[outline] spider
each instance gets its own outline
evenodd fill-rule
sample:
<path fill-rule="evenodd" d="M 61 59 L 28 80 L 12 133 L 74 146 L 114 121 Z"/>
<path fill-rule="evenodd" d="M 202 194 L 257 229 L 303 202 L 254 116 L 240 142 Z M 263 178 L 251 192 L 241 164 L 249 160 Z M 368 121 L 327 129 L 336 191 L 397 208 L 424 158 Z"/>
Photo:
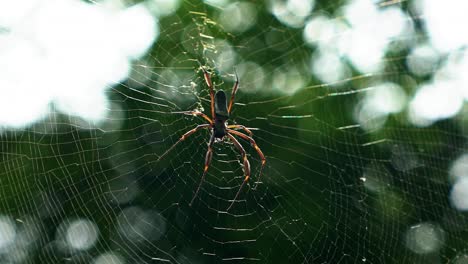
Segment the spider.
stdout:
<path fill-rule="evenodd" d="M 189 136 L 202 129 L 211 129 L 211 134 L 205 158 L 203 173 L 199 184 L 189 205 L 191 206 L 198 194 L 210 165 L 213 153 L 213 145 L 216 139 L 223 140 L 227 138 L 231 141 L 241 154 L 245 176 L 243 181 L 230 205 L 227 210 L 231 208 L 238 197 L 243 187 L 250 178 L 250 164 L 243 146 L 239 142 L 234 136 L 235 135 L 245 140 L 249 141 L 258 154 L 261 160 L 261 167 L 259 177 L 261 176 L 266 160 L 264 155 L 261 150 L 252 137 L 253 132 L 243 125 L 227 125 L 234 102 L 236 93 L 238 89 L 239 80 L 236 72 L 236 81 L 232 89 L 231 97 L 227 105 L 226 93 L 221 89 L 215 93 L 212 81 L 209 73 L 201 66 L 204 76 L 205 82 L 209 88 L 210 100 L 211 118 L 199 111 L 191 111 L 175 112 L 188 115 L 199 116 L 205 119 L 208 123 L 199 125 L 182 135 L 180 139 L 167 150 L 158 160 L 165 156 L 169 152 L 178 144 L 188 138 Z M 236 130 L 241 129 L 250 135 L 249 136 Z"/>

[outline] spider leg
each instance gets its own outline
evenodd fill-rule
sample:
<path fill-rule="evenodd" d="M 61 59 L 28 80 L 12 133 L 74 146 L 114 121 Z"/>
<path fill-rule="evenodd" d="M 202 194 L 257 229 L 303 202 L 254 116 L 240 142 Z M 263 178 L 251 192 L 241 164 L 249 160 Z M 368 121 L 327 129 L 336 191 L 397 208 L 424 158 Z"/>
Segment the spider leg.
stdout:
<path fill-rule="evenodd" d="M 206 173 L 208 169 L 212 159 L 212 154 L 213 150 L 212 147 L 214 143 L 215 139 L 213 131 L 212 133 L 209 144 L 208 145 L 208 149 L 206 155 L 204 169 L 203 174 L 197 189 L 189 205 L 192 206 L 193 203 L 198 194 L 206 175 Z"/>
<path fill-rule="evenodd" d="M 239 82 L 239 78 L 238 77 L 237 72 L 235 73 L 236 77 L 236 81 L 232 89 L 232 92 L 228 107 L 228 113 L 230 113 L 235 100 L 235 96 L 238 89 Z"/>
<path fill-rule="evenodd" d="M 181 136 L 181 138 L 167 150 L 158 158 L 158 162 L 160 160 L 167 154 L 179 143 L 184 140 L 191 135 L 199 130 L 203 128 L 207 128 L 211 126 L 211 124 L 202 124 L 200 125 L 199 125 L 193 129 L 190 130 Z"/>
<path fill-rule="evenodd" d="M 266 159 L 264 155 L 259 147 L 253 138 L 246 135 L 238 131 L 234 130 L 228 129 L 228 133 L 231 133 L 240 137 L 250 142 L 253 147 L 257 152 L 260 157 L 261 161 L 261 167 L 258 179 L 257 178 L 256 186 L 259 182 L 264 168 L 265 162 L 266 164 Z"/>
<path fill-rule="evenodd" d="M 214 103 L 215 105 L 214 96 L 214 90 L 211 78 L 208 72 L 202 67 L 201 68 L 203 71 L 205 81 L 209 88 L 210 97 L 210 101 L 211 113 L 213 119 L 215 119 L 215 110 Z"/>
<path fill-rule="evenodd" d="M 200 116 L 206 120 L 211 124 L 213 124 L 213 122 L 211 118 L 210 118 L 205 114 L 201 112 L 195 111 L 182 111 L 180 112 L 171 112 L 174 113 L 178 113 L 187 115 Z"/>
<path fill-rule="evenodd" d="M 250 177 L 250 164 L 247 158 L 246 152 L 242 146 L 235 137 L 228 133 L 227 134 L 227 135 L 238 149 L 241 153 L 243 161 L 245 177 L 239 189 L 227 210 L 228 212 L 231 207 L 232 207 L 234 203 L 237 199 L 243 187 Z"/>
<path fill-rule="evenodd" d="M 250 136 L 253 136 L 253 132 L 244 126 L 242 125 L 229 125 L 226 127 L 230 129 L 231 128 L 237 129 L 235 128 L 237 128 L 245 130 Z"/>

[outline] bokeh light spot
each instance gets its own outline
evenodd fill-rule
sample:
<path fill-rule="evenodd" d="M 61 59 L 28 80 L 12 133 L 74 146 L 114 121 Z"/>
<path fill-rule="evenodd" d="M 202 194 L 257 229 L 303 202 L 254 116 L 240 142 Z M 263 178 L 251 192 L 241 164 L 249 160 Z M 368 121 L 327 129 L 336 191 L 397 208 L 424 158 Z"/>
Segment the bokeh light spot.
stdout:
<path fill-rule="evenodd" d="M 437 62 L 440 56 L 430 45 L 424 44 L 426 45 L 415 46 L 417 47 L 413 48 L 407 58 L 407 65 L 410 71 L 417 76 L 424 76 L 430 74 L 434 72 L 437 66 Z"/>
<path fill-rule="evenodd" d="M 453 182 L 454 181 L 459 179 L 468 178 L 468 153 L 464 153 L 466 154 L 461 155 L 452 163 L 449 172 L 450 170 L 450 176 Z"/>
<path fill-rule="evenodd" d="M 350 76 L 350 71 L 346 65 L 341 59 L 340 55 L 336 51 L 329 49 L 323 48 L 315 52 L 311 60 L 311 68 L 314 75 L 323 82 L 328 84 L 332 84 Z"/>
<path fill-rule="evenodd" d="M 78 219 L 78 220 L 71 222 L 66 231 L 66 239 L 69 246 L 75 249 L 80 250 L 86 250 L 92 247 L 96 242 L 98 238 L 98 227 L 92 222 L 88 220 L 84 219 Z"/>
<path fill-rule="evenodd" d="M 450 199 L 452 203 L 453 206 L 457 209 L 461 211 L 467 211 L 468 209 L 468 177 L 463 177 L 465 178 L 458 179 L 454 184 L 451 191 L 450 195 Z"/>
<path fill-rule="evenodd" d="M 124 264 L 126 263 L 124 258 L 117 253 L 113 252 L 106 252 L 106 253 L 99 255 L 95 260 L 94 258 L 93 264 Z"/>
<path fill-rule="evenodd" d="M 445 239 L 445 234 L 443 230 L 437 225 L 430 223 L 421 223 L 410 227 L 406 232 L 405 238 L 406 246 L 411 250 L 416 253 L 420 254 L 424 254 L 433 253 L 438 250 L 443 246 Z"/>
<path fill-rule="evenodd" d="M 416 93 L 410 104 L 410 120 L 414 125 L 424 126 L 428 125 L 435 121 L 451 117 L 458 113 L 461 109 L 463 104 L 463 98 L 460 94 L 456 84 L 452 82 L 444 80 L 437 80 L 430 84 L 423 85 Z"/>
<path fill-rule="evenodd" d="M 181 2 L 181 0 L 146 0 L 145 4 L 149 9 L 155 16 L 160 17 L 168 16 L 172 14 L 177 11 L 177 10 L 180 6 Z"/>
<path fill-rule="evenodd" d="M 256 6 L 253 4 L 246 2 L 238 2 L 229 5 L 225 8 L 221 12 L 218 19 L 225 30 L 229 32 L 241 33 L 249 29 L 255 24 L 257 15 Z"/>
<path fill-rule="evenodd" d="M 310 0 L 271 0 L 269 1 L 271 13 L 280 21 L 285 24 L 291 27 L 300 27 L 304 25 L 305 20 L 312 10 L 316 1 Z"/>
<path fill-rule="evenodd" d="M 383 166 L 377 163 L 371 163 L 364 169 L 364 173 L 361 177 L 364 187 L 373 192 L 381 192 L 390 187 L 391 181 L 391 175 L 387 169 Z"/>
<path fill-rule="evenodd" d="M 126 237 L 130 241 L 134 242 L 153 241 L 158 240 L 166 231 L 167 224 L 165 218 L 160 214 L 153 211 L 145 211 L 138 207 L 128 207 L 123 210 L 119 215 L 117 220 L 119 225 L 117 226 L 119 233 Z"/>
<path fill-rule="evenodd" d="M 0 251 L 14 242 L 16 237 L 16 226 L 13 220 L 9 217 L 3 215 L 1 216 L 0 217 Z"/>
<path fill-rule="evenodd" d="M 262 89 L 265 81 L 265 74 L 263 68 L 257 64 L 253 62 L 244 62 L 246 63 L 239 64 L 237 68 L 240 80 L 240 88 L 243 92 L 250 93 L 254 93 Z"/>
<path fill-rule="evenodd" d="M 434 48 L 442 52 L 448 52 L 466 46 L 468 43 L 468 35 L 460 33 L 466 31 L 466 24 L 468 24 L 468 17 L 466 14 L 466 10 L 468 10 L 468 1 L 451 0 L 441 1 L 433 0 L 429 1 L 425 0 L 418 0 L 421 14 L 424 17 L 426 29 L 430 37 L 430 40 Z"/>
<path fill-rule="evenodd" d="M 405 92 L 400 86 L 394 83 L 387 82 L 374 87 L 369 91 L 367 92 L 365 101 L 367 105 L 368 103 L 374 111 L 384 114 L 398 113 L 401 112 L 406 105 L 407 99 Z"/>

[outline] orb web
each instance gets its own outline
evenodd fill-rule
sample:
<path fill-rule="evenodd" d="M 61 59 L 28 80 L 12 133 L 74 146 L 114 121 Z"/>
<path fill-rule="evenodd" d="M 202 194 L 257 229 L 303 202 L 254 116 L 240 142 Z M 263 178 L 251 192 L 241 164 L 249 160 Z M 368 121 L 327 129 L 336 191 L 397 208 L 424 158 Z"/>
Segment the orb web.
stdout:
<path fill-rule="evenodd" d="M 465 49 L 442 50 L 419 36 L 431 30 L 421 14 L 429 11 L 422 1 L 398 2 L 353 1 L 326 3 L 318 1 L 275 1 L 260 4 L 207 1 L 194 4 L 187 1 L 144 1 L 143 5 L 157 17 L 159 36 L 146 55 L 132 59 L 128 78 L 105 90 L 105 106 L 91 106 L 106 113 L 100 121 L 60 110 L 60 105 L 52 105 L 47 115 L 29 126 L 3 129 L 1 134 L 0 199 L 0 258 L 10 263 L 50 263 L 67 261 L 78 263 L 347 263 L 363 262 L 378 263 L 437 261 L 460 263 L 465 259 L 466 199 L 466 132 L 464 76 L 459 74 L 466 64 Z M 249 142 L 239 139 L 248 154 L 252 175 L 231 209 L 227 211 L 245 176 L 241 154 L 229 140 L 215 142 L 212 162 L 194 203 L 190 205 L 203 173 L 210 130 L 200 130 L 163 155 L 187 131 L 206 122 L 203 118 L 179 113 L 194 110 L 210 114 L 210 98 L 201 67 L 209 71 L 217 90 L 223 89 L 229 96 L 237 73 L 241 82 L 229 124 L 241 124 L 252 130 L 253 137 L 268 160 L 259 180 L 261 160 Z"/>

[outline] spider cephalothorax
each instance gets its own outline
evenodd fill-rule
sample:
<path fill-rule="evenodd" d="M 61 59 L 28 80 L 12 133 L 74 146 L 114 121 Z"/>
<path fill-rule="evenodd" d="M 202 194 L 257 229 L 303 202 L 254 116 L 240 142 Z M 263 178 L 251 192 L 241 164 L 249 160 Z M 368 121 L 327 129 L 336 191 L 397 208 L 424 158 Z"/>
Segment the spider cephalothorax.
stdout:
<path fill-rule="evenodd" d="M 238 77 L 236 73 L 236 81 L 233 87 L 231 97 L 228 105 L 225 92 L 222 89 L 214 93 L 214 88 L 209 74 L 202 66 L 205 82 L 209 88 L 210 100 L 211 118 L 202 112 L 194 111 L 190 111 L 178 112 L 183 114 L 200 116 L 209 122 L 198 126 L 182 135 L 180 139 L 159 158 L 160 159 L 170 151 L 179 143 L 184 140 L 189 136 L 201 129 L 211 129 L 211 136 L 208 145 L 208 149 L 206 154 L 203 174 L 197 189 L 190 203 L 191 206 L 197 196 L 211 162 L 213 150 L 213 145 L 216 138 L 221 139 L 228 137 L 231 141 L 241 153 L 244 169 L 245 177 L 236 195 L 227 210 L 229 210 L 236 200 L 242 188 L 249 179 L 250 177 L 250 164 L 244 149 L 237 139 L 233 135 L 238 136 L 245 140 L 249 141 L 257 152 L 261 159 L 261 167 L 259 177 L 267 160 L 253 138 L 251 137 L 253 134 L 249 129 L 242 125 L 226 125 L 232 108 L 239 83 Z M 251 136 L 248 136 L 234 129 L 241 129 L 247 132 Z"/>

